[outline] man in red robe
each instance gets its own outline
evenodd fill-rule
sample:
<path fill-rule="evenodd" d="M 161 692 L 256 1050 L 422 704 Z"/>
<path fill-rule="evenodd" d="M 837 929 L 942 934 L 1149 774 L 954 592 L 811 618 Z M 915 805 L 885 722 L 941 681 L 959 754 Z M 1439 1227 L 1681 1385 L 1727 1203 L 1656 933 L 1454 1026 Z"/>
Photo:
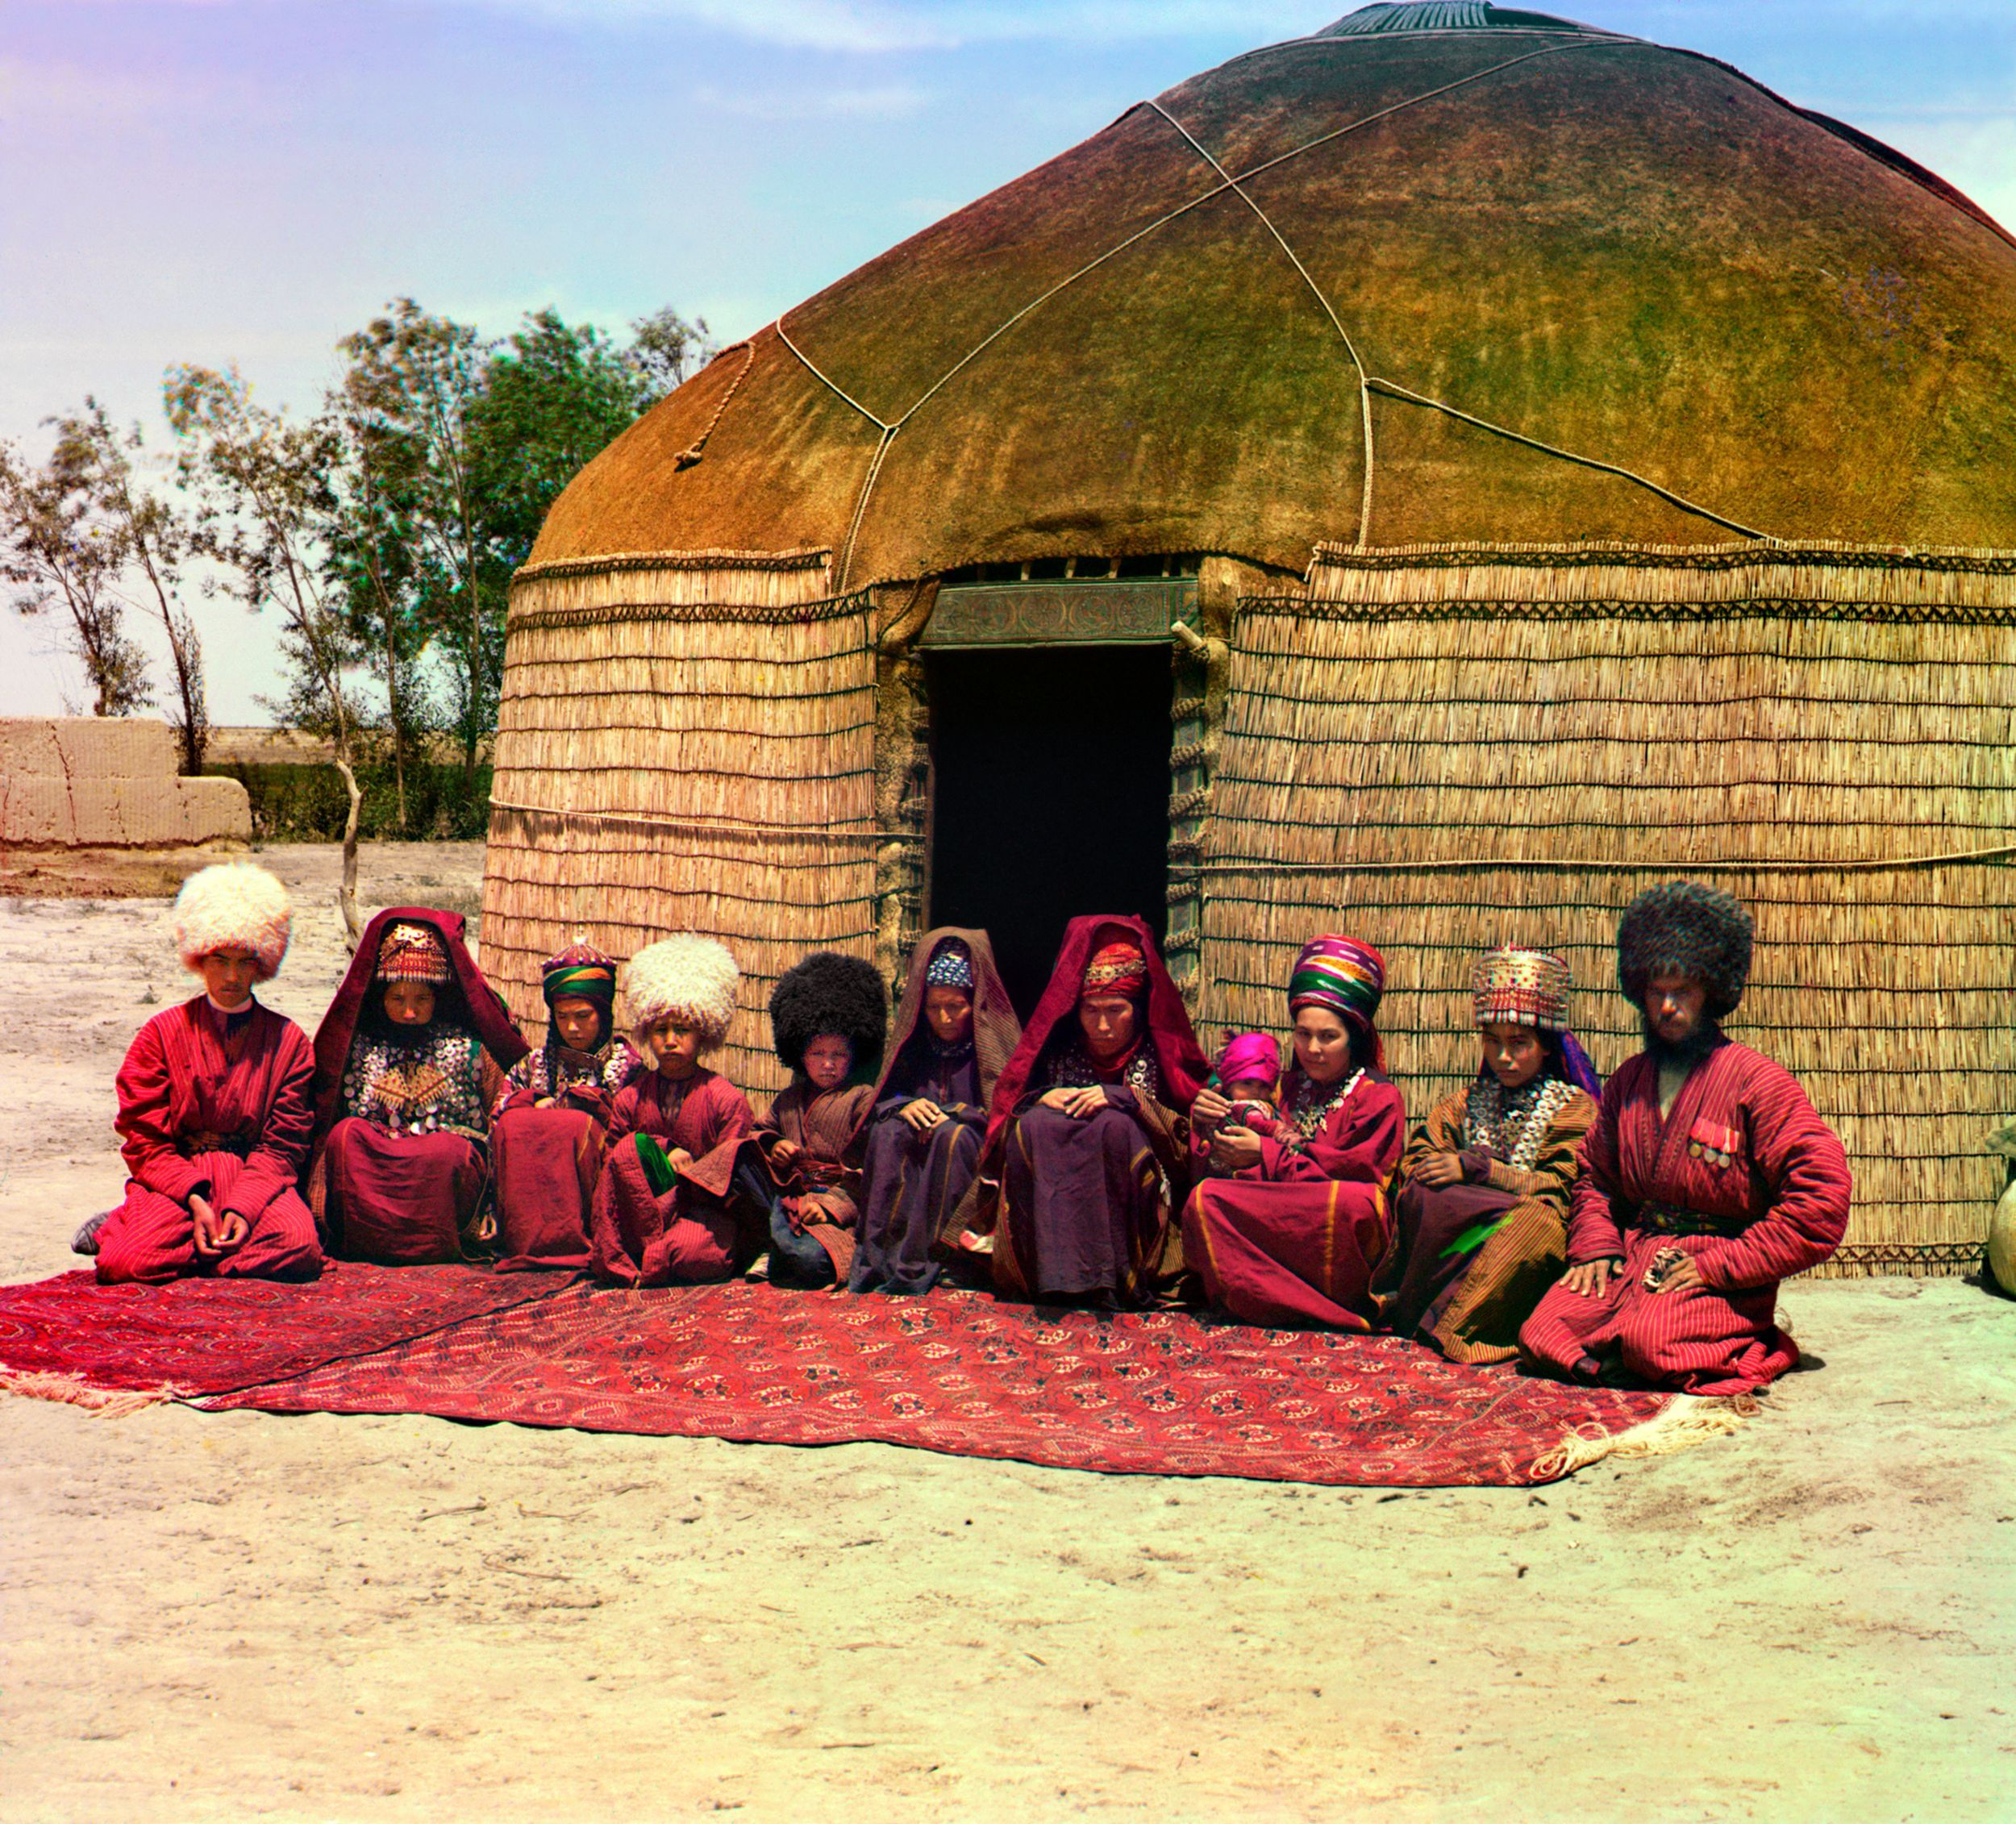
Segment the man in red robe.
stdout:
<path fill-rule="evenodd" d="M 1753 930 L 1750 916 L 1731 895 L 1690 883 L 1671 883 L 1643 893 L 1627 910 L 1618 934 L 1620 985 L 1643 1014 L 1647 1047 L 1610 1079 L 1582 1149 L 1582 1172 L 1572 1193 L 1567 1273 L 1540 1302 L 1520 1332 L 1521 1351 L 1532 1366 L 1585 1381 L 1623 1376 L 1690 1393 L 1722 1396 L 1757 1389 L 1797 1364 L 1797 1346 L 1774 1322 L 1779 1282 L 1825 1261 L 1843 1239 L 1852 1185 L 1843 1146 L 1785 1068 L 1722 1035 L 1718 1022 L 1738 1005 L 1749 972 Z"/>
<path fill-rule="evenodd" d="M 184 965 L 205 981 L 205 993 L 153 1017 L 136 1035 L 118 1076 L 118 1130 L 130 1176 L 124 1202 L 108 1216 L 95 1235 L 98 1281 L 162 1283 L 191 1273 L 312 1281 L 323 1268 L 314 1221 L 296 1186 L 314 1127 L 312 1050 L 298 1026 L 255 1002 L 252 985 L 276 974 L 288 943 L 291 911 L 284 887 L 263 868 L 236 863 L 206 868 L 190 877 L 176 902 L 177 947 Z"/>

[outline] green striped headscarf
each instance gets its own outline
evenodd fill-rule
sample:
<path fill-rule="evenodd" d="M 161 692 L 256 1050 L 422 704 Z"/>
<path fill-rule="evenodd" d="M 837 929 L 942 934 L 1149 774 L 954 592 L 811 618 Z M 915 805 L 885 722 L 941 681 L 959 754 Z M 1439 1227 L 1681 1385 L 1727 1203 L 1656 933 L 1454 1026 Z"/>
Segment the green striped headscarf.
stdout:
<path fill-rule="evenodd" d="M 1327 935 L 1312 939 L 1300 953 L 1292 973 L 1288 991 L 1290 1014 L 1308 1004 L 1326 1006 L 1371 1029 L 1383 991 L 1386 967 L 1378 950 L 1347 937 Z"/>
<path fill-rule="evenodd" d="M 617 969 L 616 961 L 579 939 L 542 965 L 543 996 L 548 1007 L 562 997 L 587 998 L 607 1010 L 614 1003 Z"/>

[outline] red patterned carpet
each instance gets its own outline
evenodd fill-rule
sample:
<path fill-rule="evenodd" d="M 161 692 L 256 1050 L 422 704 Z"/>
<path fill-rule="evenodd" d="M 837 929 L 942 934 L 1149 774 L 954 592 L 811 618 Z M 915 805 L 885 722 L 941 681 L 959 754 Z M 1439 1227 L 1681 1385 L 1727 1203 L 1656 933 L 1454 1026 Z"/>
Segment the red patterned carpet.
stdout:
<path fill-rule="evenodd" d="M 839 1297 L 739 1285 L 637 1293 L 569 1285 L 546 1299 L 463 1322 L 412 1342 L 203 1402 L 209 1410 L 403 1413 L 611 1431 L 807 1444 L 874 1440 L 962 1455 L 1107 1472 L 1237 1476 L 1363 1486 L 1522 1485 L 1553 1479 L 1619 1446 L 1632 1454 L 1671 1447 L 1732 1423 L 1710 1403 L 1647 1393 L 1581 1389 L 1446 1363 L 1424 1348 L 1392 1338 L 1256 1330 L 1163 1314 L 1106 1318 L 1004 1305 L 978 1294 L 939 1293 L 920 1300 Z"/>
<path fill-rule="evenodd" d="M 251 1280 L 190 1278 L 162 1286 L 99 1286 L 89 1270 L 72 1272 L 39 1283 L 0 1287 L 0 1389 L 104 1408 L 145 1402 L 145 1398 L 223 1392 L 280 1378 L 411 1340 L 472 1317 L 553 1293 L 556 1282 L 544 1276 L 495 1276 L 457 1266 L 390 1268 L 343 1262 L 310 1285 L 291 1285 Z"/>

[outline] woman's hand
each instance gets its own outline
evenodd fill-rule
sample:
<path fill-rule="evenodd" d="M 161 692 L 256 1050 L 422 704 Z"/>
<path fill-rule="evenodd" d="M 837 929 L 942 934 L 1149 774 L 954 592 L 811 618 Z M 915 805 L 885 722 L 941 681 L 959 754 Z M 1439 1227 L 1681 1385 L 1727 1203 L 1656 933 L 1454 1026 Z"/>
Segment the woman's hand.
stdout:
<path fill-rule="evenodd" d="M 1264 1156 L 1261 1138 L 1243 1126 L 1220 1126 L 1213 1139 L 1209 1157 L 1214 1168 L 1232 1172 L 1261 1164 Z"/>
<path fill-rule="evenodd" d="M 1463 1182 L 1464 1176 L 1460 1155 L 1452 1152 L 1439 1151 L 1428 1154 L 1417 1166 L 1413 1175 L 1415 1182 L 1431 1188 L 1444 1188 Z"/>
<path fill-rule="evenodd" d="M 243 1244 L 249 1234 L 249 1226 L 243 1214 L 228 1212 L 219 1214 L 205 1197 L 194 1195 L 190 1200 L 195 1251 L 201 1256 L 212 1260 L 230 1253 Z"/>
<path fill-rule="evenodd" d="M 1621 1257 L 1594 1260 L 1571 1266 L 1564 1275 L 1560 1284 L 1577 1296 L 1600 1298 L 1607 1297 L 1613 1276 L 1620 1275 L 1623 1264 Z"/>
<path fill-rule="evenodd" d="M 1231 1110 L 1230 1101 L 1216 1090 L 1206 1088 L 1199 1091 L 1193 1102 L 1190 1116 L 1193 1128 L 1207 1137 L 1226 1118 Z"/>
<path fill-rule="evenodd" d="M 668 1161 L 676 1171 L 682 1173 L 690 1169 L 695 1162 L 693 1154 L 683 1147 L 673 1147 L 667 1151 Z"/>
<path fill-rule="evenodd" d="M 1060 1110 L 1076 1119 L 1085 1119 L 1109 1105 L 1104 1088 L 1094 1085 L 1081 1088 L 1060 1088 L 1048 1092 L 1039 1099 L 1042 1106 Z"/>
<path fill-rule="evenodd" d="M 918 1098 L 906 1104 L 899 1112 L 899 1117 L 914 1131 L 919 1134 L 929 1133 L 943 1122 L 947 1118 L 943 1111 L 937 1104 L 927 1098 Z"/>

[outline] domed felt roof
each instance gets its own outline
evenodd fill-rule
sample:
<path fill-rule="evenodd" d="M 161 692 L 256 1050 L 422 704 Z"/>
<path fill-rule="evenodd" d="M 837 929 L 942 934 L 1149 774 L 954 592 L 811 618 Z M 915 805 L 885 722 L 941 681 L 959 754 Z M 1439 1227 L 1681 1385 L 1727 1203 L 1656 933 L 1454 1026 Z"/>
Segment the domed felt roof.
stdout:
<path fill-rule="evenodd" d="M 830 548 L 846 585 L 914 577 L 971 563 L 1067 555 L 1218 552 L 1300 570 L 1315 542 L 1727 541 L 1732 531 L 1787 539 L 2006 548 L 2016 535 L 2016 243 L 1972 203 L 1897 152 L 1788 102 L 1715 60 L 1513 8 L 1457 3 L 1369 6 L 1318 34 L 1243 55 L 1131 109 L 1089 140 L 876 258 L 721 356 L 590 463 L 553 507 L 534 561 L 643 552 Z"/>

